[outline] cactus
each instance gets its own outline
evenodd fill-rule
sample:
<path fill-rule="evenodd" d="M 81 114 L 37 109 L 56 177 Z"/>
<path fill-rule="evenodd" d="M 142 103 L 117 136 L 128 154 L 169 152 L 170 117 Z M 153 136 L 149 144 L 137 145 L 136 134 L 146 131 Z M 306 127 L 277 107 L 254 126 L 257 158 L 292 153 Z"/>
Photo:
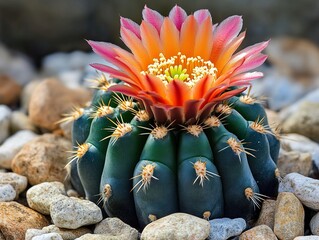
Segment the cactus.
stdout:
<path fill-rule="evenodd" d="M 266 57 L 260 52 L 266 47 L 268 42 L 263 42 L 234 53 L 244 38 L 245 33 L 239 34 L 242 26 L 242 18 L 234 15 L 213 28 L 210 13 L 206 10 L 199 10 L 188 16 L 182 8 L 175 6 L 171 11 L 169 17 L 163 17 L 157 12 L 146 7 L 143 12 L 144 20 L 140 26 L 128 19 L 121 18 L 121 37 L 133 54 L 109 43 L 88 41 L 94 51 L 113 64 L 116 68 L 100 64 L 91 64 L 98 70 L 109 73 L 113 77 L 120 80 L 101 81 L 90 105 L 73 124 L 73 136 L 76 150 L 73 159 L 87 198 L 99 204 L 109 216 L 118 217 L 131 225 L 143 227 L 152 221 L 175 212 L 183 212 L 207 219 L 223 217 L 242 217 L 248 221 L 256 218 L 263 199 L 276 197 L 280 175 L 276 165 L 280 145 L 278 135 L 270 129 L 265 111 L 261 104 L 248 94 L 243 93 L 251 80 L 263 76 L 258 72 L 246 72 L 264 63 Z M 92 119 L 85 116 L 87 112 L 91 112 Z"/>

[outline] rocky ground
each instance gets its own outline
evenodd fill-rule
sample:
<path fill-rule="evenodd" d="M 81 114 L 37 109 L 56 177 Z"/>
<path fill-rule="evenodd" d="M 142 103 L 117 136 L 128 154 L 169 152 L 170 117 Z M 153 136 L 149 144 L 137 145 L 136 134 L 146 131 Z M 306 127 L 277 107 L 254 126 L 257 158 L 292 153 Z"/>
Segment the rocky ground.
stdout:
<path fill-rule="evenodd" d="M 261 240 L 282 239 L 286 240 L 319 239 L 319 75 L 318 71 L 319 61 L 318 49 L 300 40 L 289 50 L 286 46 L 292 39 L 275 41 L 268 50 L 272 66 L 263 67 L 266 77 L 255 82 L 252 92 L 259 96 L 266 96 L 265 104 L 268 109 L 268 115 L 272 127 L 280 126 L 282 134 L 280 156 L 277 164 L 282 174 L 277 200 L 266 199 L 263 203 L 259 219 L 251 226 L 246 223 L 244 219 L 216 219 L 208 221 L 182 213 L 177 213 L 158 220 L 150 224 L 141 232 L 127 225 L 116 218 L 105 218 L 99 208 L 94 204 L 80 197 L 73 189 L 68 180 L 65 167 L 70 156 L 71 145 L 70 136 L 70 123 L 57 124 L 61 116 L 71 110 L 73 106 L 82 105 L 90 100 L 91 94 L 84 79 L 90 78 L 96 74 L 87 64 L 100 61 L 95 55 L 78 52 L 68 54 L 58 53 L 47 56 L 43 61 L 41 71 L 36 71 L 28 60 L 21 55 L 13 53 L 2 47 L 0 49 L 0 70 L 4 74 L 0 76 L 0 240 L 79 239 L 205 239 L 217 240 L 228 239 L 252 239 Z M 305 63 L 308 58 L 317 62 L 311 66 Z M 300 62 L 306 65 L 300 67 Z"/>

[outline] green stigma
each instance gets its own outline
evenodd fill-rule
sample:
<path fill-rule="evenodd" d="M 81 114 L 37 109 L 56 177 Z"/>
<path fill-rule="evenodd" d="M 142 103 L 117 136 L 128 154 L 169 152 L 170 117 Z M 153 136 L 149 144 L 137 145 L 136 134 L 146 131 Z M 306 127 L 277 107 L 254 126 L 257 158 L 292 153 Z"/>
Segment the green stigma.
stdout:
<path fill-rule="evenodd" d="M 186 79 L 190 76 L 187 74 L 186 75 L 187 69 L 183 69 L 182 65 L 177 65 L 179 66 L 174 65 L 176 66 L 171 66 L 165 70 L 165 79 L 169 82 L 175 79 L 175 80 L 177 79 L 183 81 L 188 80 Z"/>

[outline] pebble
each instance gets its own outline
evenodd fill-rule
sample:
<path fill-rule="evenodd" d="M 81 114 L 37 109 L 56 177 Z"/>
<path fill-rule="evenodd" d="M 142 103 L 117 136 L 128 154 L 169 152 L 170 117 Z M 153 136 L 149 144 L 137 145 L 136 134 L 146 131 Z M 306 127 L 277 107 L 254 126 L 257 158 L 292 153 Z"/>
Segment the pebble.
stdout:
<path fill-rule="evenodd" d="M 25 234 L 28 229 L 33 228 L 40 229 L 49 224 L 48 220 L 43 216 L 39 213 L 16 202 L 0 202 L 0 214 L 1 218 L 0 225 L 0 231 L 4 235 L 5 239 L 10 239 L 19 240 L 25 239 Z"/>
<path fill-rule="evenodd" d="M 299 236 L 293 239 L 294 240 L 319 240 L 319 236 L 316 236 L 312 235 L 310 236 Z"/>
<path fill-rule="evenodd" d="M 301 203 L 298 199 L 293 193 L 287 192 L 279 192 L 276 202 L 275 216 L 274 231 L 275 234 L 279 239 L 290 240 L 294 239 L 295 237 L 304 235 L 304 224 L 305 214 L 304 209 Z"/>
<path fill-rule="evenodd" d="M 59 182 L 43 182 L 28 189 L 26 196 L 29 207 L 43 214 L 48 215 L 50 214 L 50 207 L 52 202 L 57 200 L 61 195 L 66 195 L 66 192 L 63 183 Z"/>
<path fill-rule="evenodd" d="M 62 119 L 60 118 L 65 114 L 71 111 L 74 106 L 83 106 L 91 99 L 91 94 L 89 90 L 82 88 L 72 89 L 68 88 L 59 81 L 55 79 L 44 79 L 41 83 L 37 85 L 31 96 L 29 107 L 29 116 L 32 123 L 37 126 L 44 129 L 51 131 L 58 129 L 59 125 L 55 123 Z"/>
<path fill-rule="evenodd" d="M 277 238 L 276 236 L 270 227 L 266 225 L 261 225 L 254 227 L 246 231 L 240 235 L 239 240 L 277 240 Z"/>
<path fill-rule="evenodd" d="M 103 234 L 86 234 L 78 238 L 75 239 L 77 240 L 125 240 L 120 236 L 111 236 Z"/>
<path fill-rule="evenodd" d="M 307 153 L 302 153 L 295 151 L 286 151 L 282 149 L 281 148 L 279 155 L 277 163 L 278 169 L 279 169 L 282 176 L 294 172 L 296 172 L 306 176 L 311 172 L 312 168 L 312 157 L 311 153 L 305 152 Z"/>
<path fill-rule="evenodd" d="M 12 78 L 8 76 L 2 75 L 0 75 L 0 87 L 1 85 L 0 92 L 0 104 L 11 105 L 16 104 L 18 101 L 21 93 L 22 87 Z"/>
<path fill-rule="evenodd" d="M 0 184 L 10 184 L 14 189 L 16 193 L 16 197 L 27 188 L 28 181 L 26 177 L 12 172 L 4 172 L 6 173 L 0 172 Z"/>
<path fill-rule="evenodd" d="M 12 160 L 18 152 L 22 149 L 23 145 L 35 138 L 37 136 L 34 132 L 27 130 L 23 130 L 18 132 L 6 139 L 4 143 L 0 146 L 0 167 L 4 168 L 11 169 L 11 166 Z"/>
<path fill-rule="evenodd" d="M 245 229 L 246 227 L 246 222 L 244 219 L 240 218 L 231 219 L 229 218 L 222 218 L 220 219 L 214 219 L 209 221 L 210 225 L 210 233 L 208 239 L 211 240 L 225 240 L 231 237 L 240 235 Z"/>
<path fill-rule="evenodd" d="M 279 192 L 291 192 L 306 206 L 310 208 L 318 211 L 319 209 L 319 180 L 303 176 L 303 175 L 296 173 L 291 173 L 287 175 L 286 175 L 280 183 L 279 186 Z"/>
<path fill-rule="evenodd" d="M 59 228 L 54 225 L 50 225 L 40 229 L 42 230 L 36 229 L 29 229 L 27 230 L 25 240 L 31 240 L 34 238 L 33 237 L 49 233 L 56 233 L 60 235 L 63 239 L 64 240 L 72 240 L 81 236 L 88 233 L 91 233 L 91 230 L 87 228 L 83 227 L 76 229 L 69 229 Z"/>
<path fill-rule="evenodd" d="M 37 132 L 37 130 L 35 126 L 33 125 L 28 117 L 24 112 L 20 111 L 13 111 L 11 115 L 10 122 L 10 129 L 12 133 L 14 133 L 23 130 L 29 130 L 35 132 Z"/>
<path fill-rule="evenodd" d="M 49 233 L 45 234 L 33 237 L 32 240 L 63 240 L 62 236 L 60 234 L 56 233 Z"/>
<path fill-rule="evenodd" d="M 176 213 L 169 215 L 152 222 L 145 227 L 141 235 L 141 240 L 154 240 L 159 239 L 182 240 L 194 240 L 192 239 L 202 240 L 206 239 L 209 235 L 210 231 L 210 225 L 208 221 L 185 213 Z"/>
<path fill-rule="evenodd" d="M 122 221 L 120 219 L 116 218 L 106 218 L 96 225 L 94 230 L 94 234 L 103 234 L 109 236 L 117 236 L 127 240 L 137 240 L 138 238 L 138 231 Z"/>
<path fill-rule="evenodd" d="M 274 229 L 274 224 L 275 208 L 276 202 L 275 200 L 267 199 L 263 201 L 261 210 L 257 221 L 255 225 L 257 226 L 260 225 L 266 225 L 272 229 Z"/>
<path fill-rule="evenodd" d="M 51 217 L 54 225 L 61 228 L 74 229 L 78 228 L 82 226 L 94 224 L 99 222 L 103 219 L 101 209 L 91 201 L 78 199 L 78 198 L 69 197 L 65 197 L 61 196 L 60 198 L 55 201 L 51 203 L 50 212 Z"/>
<path fill-rule="evenodd" d="M 310 153 L 313 161 L 317 167 L 318 169 L 319 167 L 319 144 L 315 142 L 304 136 L 298 134 L 292 133 L 288 134 L 282 135 L 281 142 L 282 149 L 286 150 L 287 151 L 296 151 L 302 153 Z"/>
<path fill-rule="evenodd" d="M 5 105 L 0 105 L 0 145 L 10 134 L 10 122 L 11 112 L 10 108 Z"/>
<path fill-rule="evenodd" d="M 303 102 L 299 107 L 296 112 L 295 112 L 285 120 L 282 124 L 282 131 L 285 133 L 297 133 L 305 136 L 308 137 L 313 140 L 318 142 L 319 140 L 319 103 Z"/>
<path fill-rule="evenodd" d="M 67 171 L 64 166 L 67 164 L 69 155 L 68 151 L 73 148 L 71 142 L 62 137 L 52 134 L 44 134 L 31 141 L 24 145 L 20 152 L 18 153 L 12 161 L 12 170 L 17 173 L 23 175 L 27 177 L 30 184 L 33 185 L 39 184 L 43 182 L 49 182 L 54 181 L 63 182 L 67 175 Z"/>
<path fill-rule="evenodd" d="M 29 107 L 30 101 L 32 94 L 36 88 L 37 85 L 41 83 L 41 80 L 39 79 L 38 79 L 30 81 L 28 84 L 25 85 L 23 89 L 20 97 L 21 101 L 21 110 L 26 113 L 30 112 L 29 111 Z"/>
<path fill-rule="evenodd" d="M 319 213 L 315 214 L 312 218 L 310 222 L 310 227 L 312 234 L 319 235 Z"/>
<path fill-rule="evenodd" d="M 16 192 L 14 188 L 9 184 L 0 184 L 0 202 L 6 202 L 14 200 L 16 197 Z"/>

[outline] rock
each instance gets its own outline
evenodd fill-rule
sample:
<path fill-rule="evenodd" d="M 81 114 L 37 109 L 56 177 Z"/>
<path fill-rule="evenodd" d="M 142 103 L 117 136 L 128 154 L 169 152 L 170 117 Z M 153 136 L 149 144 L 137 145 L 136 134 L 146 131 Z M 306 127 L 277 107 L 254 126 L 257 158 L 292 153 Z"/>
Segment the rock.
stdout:
<path fill-rule="evenodd" d="M 50 212 L 51 217 L 53 222 L 55 226 L 62 228 L 74 229 L 78 228 L 82 226 L 93 224 L 100 222 L 102 219 L 102 213 L 100 208 L 92 202 L 87 200 L 83 200 L 76 198 L 71 197 L 71 198 L 62 196 L 55 201 L 51 203 Z"/>
<path fill-rule="evenodd" d="M 50 214 L 50 207 L 52 202 L 57 200 L 61 195 L 66 195 L 65 189 L 63 184 L 60 182 L 43 182 L 28 189 L 26 196 L 27 196 L 27 200 L 29 207 L 43 214 L 48 215 Z"/>
<path fill-rule="evenodd" d="M 301 203 L 298 199 L 293 193 L 287 192 L 280 192 L 277 198 L 276 203 L 275 215 L 274 232 L 276 236 L 280 239 L 289 240 L 293 240 L 295 237 L 304 235 L 304 224 L 305 214 L 304 209 Z"/>
<path fill-rule="evenodd" d="M 34 80 L 30 81 L 26 86 L 25 85 L 20 96 L 21 103 L 21 107 L 24 112 L 27 113 L 29 112 L 29 107 L 30 101 L 32 94 L 36 88 L 41 82 L 41 80 L 37 79 L 38 80 Z"/>
<path fill-rule="evenodd" d="M 287 174 L 294 172 L 296 172 L 306 176 L 311 172 L 312 168 L 312 155 L 309 153 L 302 153 L 295 151 L 289 151 L 289 152 L 282 149 L 281 149 L 277 163 L 278 169 L 279 169 L 282 176 L 282 177 Z"/>
<path fill-rule="evenodd" d="M 0 87 L 1 85 L 0 92 L 0 104 L 11 105 L 17 103 L 19 99 L 21 92 L 22 88 L 21 87 L 15 80 L 9 77 L 4 75 L 0 75 Z"/>
<path fill-rule="evenodd" d="M 210 233 L 208 239 L 211 240 L 225 240 L 230 238 L 231 237 L 240 235 L 245 229 L 246 227 L 246 222 L 244 219 L 240 218 L 233 219 L 227 218 L 222 218 L 218 219 L 214 219 L 209 221 L 210 225 Z"/>
<path fill-rule="evenodd" d="M 287 134 L 282 136 L 281 141 L 281 145 L 284 150 L 289 151 L 296 151 L 302 153 L 309 153 L 312 155 L 312 159 L 318 169 L 319 167 L 319 144 L 310 140 L 310 139 L 301 135 L 291 133 L 293 134 Z"/>
<path fill-rule="evenodd" d="M 73 106 L 82 106 L 90 100 L 91 96 L 90 92 L 85 89 L 70 89 L 65 86 L 57 80 L 53 79 L 46 79 L 41 82 L 36 88 L 33 93 L 30 100 L 29 111 L 29 116 L 32 122 L 37 126 L 51 131 L 55 130 L 59 127 L 56 123 L 60 120 L 63 115 L 71 111 Z"/>
<path fill-rule="evenodd" d="M 123 238 L 116 236 L 112 236 L 101 234 L 86 234 L 78 238 L 75 239 L 77 240 L 123 240 Z"/>
<path fill-rule="evenodd" d="M 45 134 L 40 136 L 26 144 L 21 150 L 15 157 L 12 162 L 12 169 L 13 171 L 22 175 L 27 176 L 28 180 L 31 185 L 35 185 L 43 182 L 47 182 L 56 181 L 63 182 L 67 174 L 65 167 L 68 161 L 69 153 L 66 152 L 73 148 L 71 142 L 61 137 L 51 134 Z"/>
<path fill-rule="evenodd" d="M 319 180 L 314 179 L 307 177 L 304 176 L 297 173 L 289 173 L 291 174 L 286 175 L 280 183 L 279 186 L 279 192 L 289 192 L 294 193 L 294 194 L 302 203 L 304 205 L 310 208 L 318 211 L 319 209 Z"/>
<path fill-rule="evenodd" d="M 292 114 L 289 118 L 284 121 L 282 125 L 282 131 L 285 133 L 297 133 L 305 136 L 308 137 L 313 140 L 318 142 L 319 140 L 319 103 L 304 102 L 300 106 L 296 112 Z"/>
<path fill-rule="evenodd" d="M 0 240 L 6 240 L 4 235 L 0 232 Z"/>
<path fill-rule="evenodd" d="M 319 240 L 319 236 L 316 236 L 312 235 L 310 236 L 300 236 L 293 239 L 295 240 Z"/>
<path fill-rule="evenodd" d="M 0 105 L 0 144 L 7 138 L 9 137 L 10 133 L 10 122 L 11 112 L 10 108 L 5 105 Z"/>
<path fill-rule="evenodd" d="M 246 231 L 240 235 L 239 240 L 277 240 L 277 238 L 276 236 L 271 229 L 271 228 L 266 225 L 260 225 L 255 227 L 254 227 Z"/>
<path fill-rule="evenodd" d="M 0 184 L 10 184 L 14 189 L 16 193 L 16 197 L 27 188 L 27 183 L 28 185 L 27 178 L 24 176 L 22 176 L 18 174 L 10 172 L 2 173 L 0 171 Z"/>
<path fill-rule="evenodd" d="M 281 119 L 279 117 L 278 113 L 272 110 L 268 109 L 265 108 L 266 113 L 269 125 L 269 127 L 274 131 L 272 132 L 276 132 L 277 130 L 278 125 L 281 123 Z"/>
<path fill-rule="evenodd" d="M 16 192 L 14 188 L 9 184 L 0 184 L 0 202 L 8 202 L 14 200 L 16 197 Z"/>
<path fill-rule="evenodd" d="M 5 239 L 24 240 L 27 229 L 34 228 L 42 228 L 45 226 L 49 225 L 48 220 L 43 216 L 35 211 L 20 204 L 16 202 L 0 202 L 0 214 L 1 218 L 0 225 L 0 232 L 2 232 L 5 237 Z"/>
<path fill-rule="evenodd" d="M 70 140 L 72 140 L 72 128 L 73 122 L 71 121 L 65 121 L 61 123 L 60 122 L 59 126 L 62 131 L 64 137 Z"/>
<path fill-rule="evenodd" d="M 310 222 L 310 227 L 312 234 L 317 235 L 319 235 L 319 213 L 318 213 L 316 214 L 312 217 L 312 218 Z"/>
<path fill-rule="evenodd" d="M 31 131 L 27 130 L 23 130 L 18 132 L 6 139 L 6 140 L 0 147 L 0 167 L 4 168 L 11 169 L 11 164 L 12 160 L 19 151 L 20 151 L 24 144 L 30 141 L 36 137 L 37 135 Z"/>
<path fill-rule="evenodd" d="M 91 231 L 87 228 L 82 227 L 77 229 L 71 230 L 69 229 L 59 228 L 54 225 L 50 225 L 48 226 L 41 229 L 43 230 L 35 229 L 28 229 L 26 233 L 26 237 L 25 240 L 32 240 L 34 236 L 37 236 L 49 233 L 56 233 L 60 235 L 63 239 L 64 240 L 72 240 L 81 236 L 88 233 L 91 233 Z"/>
<path fill-rule="evenodd" d="M 262 206 L 261 211 L 259 215 L 258 219 L 255 225 L 257 226 L 262 225 L 266 225 L 272 229 L 274 229 L 274 224 L 275 208 L 276 202 L 275 200 L 267 199 L 265 201 L 264 199 Z"/>
<path fill-rule="evenodd" d="M 96 225 L 94 230 L 94 234 L 104 234 L 102 235 L 121 237 L 122 239 L 131 240 L 137 240 L 138 238 L 138 231 L 127 224 L 124 223 L 124 222 L 117 218 L 106 218 Z"/>
<path fill-rule="evenodd" d="M 49 233 L 45 234 L 33 237 L 32 240 L 63 240 L 62 236 L 60 234 L 56 233 Z"/>
<path fill-rule="evenodd" d="M 38 132 L 37 131 L 36 127 L 32 124 L 30 120 L 26 114 L 20 111 L 13 111 L 11 115 L 10 122 L 10 128 L 12 133 L 14 133 L 23 130 L 29 130 L 34 132 Z"/>
<path fill-rule="evenodd" d="M 195 239 L 202 240 L 206 239 L 209 235 L 210 231 L 210 225 L 208 221 L 185 213 L 175 213 L 164 217 L 152 222 L 145 227 L 141 235 L 141 240 L 151 240 L 161 239 L 182 240 Z"/>

